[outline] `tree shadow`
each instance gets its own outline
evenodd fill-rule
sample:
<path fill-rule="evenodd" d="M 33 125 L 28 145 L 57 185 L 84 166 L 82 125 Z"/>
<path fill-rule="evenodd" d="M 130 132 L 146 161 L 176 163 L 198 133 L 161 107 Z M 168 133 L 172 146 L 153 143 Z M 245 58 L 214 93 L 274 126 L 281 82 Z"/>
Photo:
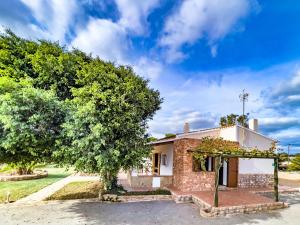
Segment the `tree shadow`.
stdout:
<path fill-rule="evenodd" d="M 68 212 L 74 213 L 86 224 L 126 224 L 139 225 L 143 224 L 148 225 L 152 224 L 175 225 L 187 225 L 185 224 L 194 225 L 221 225 L 248 224 L 255 224 L 262 223 L 268 219 L 281 219 L 281 210 L 271 211 L 266 213 L 250 214 L 246 214 L 215 218 L 204 218 L 200 216 L 198 207 L 193 204 L 177 204 L 172 201 L 154 201 L 152 202 L 119 203 L 84 202 L 78 202 L 73 204 L 68 208 Z"/>

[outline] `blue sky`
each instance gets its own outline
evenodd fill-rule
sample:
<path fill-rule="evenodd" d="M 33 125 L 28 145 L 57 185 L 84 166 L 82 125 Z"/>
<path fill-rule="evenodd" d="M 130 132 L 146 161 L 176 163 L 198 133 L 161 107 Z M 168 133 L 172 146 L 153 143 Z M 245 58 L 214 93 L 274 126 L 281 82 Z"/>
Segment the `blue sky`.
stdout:
<path fill-rule="evenodd" d="M 184 122 L 190 122 L 192 129 L 197 129 L 217 126 L 220 116 L 232 113 L 241 114 L 242 108 L 238 95 L 244 89 L 251 94 L 245 110 L 250 113 L 250 118 L 258 118 L 261 132 L 280 141 L 280 145 L 284 147 L 291 142 L 293 151 L 300 150 L 300 8 L 300 4 L 298 0 L 173 0 L 80 0 L 12 0 L 10 1 L 0 1 L 0 31 L 9 28 L 22 37 L 33 39 L 46 39 L 59 42 L 69 48 L 75 47 L 114 63 L 131 65 L 138 74 L 150 80 L 151 87 L 158 89 L 164 99 L 163 107 L 149 124 L 151 134 L 158 137 L 164 134 L 182 131 Z"/>

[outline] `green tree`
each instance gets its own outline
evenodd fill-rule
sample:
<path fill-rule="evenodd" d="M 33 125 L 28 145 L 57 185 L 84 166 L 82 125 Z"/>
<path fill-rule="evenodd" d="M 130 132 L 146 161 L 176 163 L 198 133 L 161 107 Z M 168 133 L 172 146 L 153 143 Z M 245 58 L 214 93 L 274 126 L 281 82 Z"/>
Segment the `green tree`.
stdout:
<path fill-rule="evenodd" d="M 219 123 L 221 127 L 232 126 L 238 124 L 242 126 L 248 127 L 249 114 L 244 115 L 230 114 L 226 116 L 220 118 L 220 122 Z"/>
<path fill-rule="evenodd" d="M 91 62 L 83 66 L 82 70 L 77 73 L 79 78 L 77 81 L 80 88 L 73 88 L 72 92 L 74 99 L 70 101 L 72 110 L 64 126 L 64 140 L 61 144 L 63 147 L 56 154 L 60 161 L 74 165 L 78 170 L 82 170 L 88 172 L 96 172 L 100 174 L 103 183 L 106 189 L 114 189 L 117 184 L 117 173 L 122 167 L 125 171 L 134 166 L 139 166 L 148 155 L 150 151 L 150 147 L 146 145 L 147 141 L 146 131 L 147 127 L 147 121 L 152 118 L 154 114 L 159 108 L 161 101 L 158 92 L 148 87 L 148 82 L 135 74 L 131 68 L 122 66 L 118 67 L 110 63 L 106 63 L 98 59 L 96 59 Z"/>
<path fill-rule="evenodd" d="M 169 138 L 176 137 L 176 134 L 170 133 L 166 133 L 165 136 L 165 138 Z"/>
<path fill-rule="evenodd" d="M 15 164 L 20 174 L 32 172 L 27 168 L 31 168 L 34 163 L 50 160 L 54 149 L 56 140 L 59 138 L 61 131 L 61 125 L 64 120 L 64 112 L 62 104 L 52 92 L 33 88 L 28 81 L 22 81 L 19 83 L 14 82 L 12 78 L 2 77 L 0 80 L 0 163 Z"/>
<path fill-rule="evenodd" d="M 31 78 L 33 87 L 48 90 L 53 90 L 61 101 L 62 100 L 74 98 L 71 93 L 71 88 L 76 87 L 77 72 L 81 69 L 83 64 L 90 62 L 93 58 L 80 51 L 75 49 L 71 51 L 68 51 L 57 43 L 42 40 L 38 41 L 30 41 L 19 37 L 9 30 L 4 33 L 0 34 L 0 76 L 4 76 L 11 77 L 18 81 L 25 78 Z"/>
<path fill-rule="evenodd" d="M 143 157 L 149 153 L 150 148 L 146 143 L 149 137 L 146 135 L 147 123 L 158 109 L 162 101 L 158 92 L 148 87 L 148 81 L 136 75 L 130 67 L 118 66 L 90 56 L 76 49 L 69 51 L 55 42 L 43 41 L 31 41 L 20 38 L 9 30 L 0 35 L 0 76 L 4 79 L 10 79 L 15 82 L 10 88 L 8 84 L 1 91 L 11 96 L 12 101 L 17 101 L 20 109 L 29 109 L 23 113 L 35 112 L 29 107 L 37 107 L 38 99 L 50 95 L 56 106 L 60 104 L 68 108 L 67 117 L 63 125 L 63 135 L 61 139 L 50 135 L 52 143 L 56 143 L 55 159 L 62 163 L 74 164 L 78 171 L 98 172 L 101 176 L 108 189 L 113 187 L 116 183 L 116 175 L 120 168 L 128 169 L 141 163 Z M 21 95 L 20 91 L 6 93 L 8 89 L 18 86 L 25 80 L 30 82 L 30 87 L 20 88 L 26 94 L 21 102 Z M 33 95 L 32 105 L 28 106 L 27 98 L 32 91 Z M 48 150 L 45 145 L 38 144 L 36 151 Z M 48 116 L 48 120 L 38 122 L 51 124 L 55 117 Z M 12 143 L 23 136 L 14 132 L 15 138 L 11 139 Z M 43 107 L 49 107 L 50 103 L 41 100 L 41 104 L 47 104 Z M 30 127 L 23 132 L 33 132 Z M 36 136 L 29 135 L 28 139 Z M 24 119 L 26 125 L 28 120 Z"/>
<path fill-rule="evenodd" d="M 291 159 L 291 163 L 288 167 L 288 170 L 295 171 L 296 171 L 300 170 L 300 155 L 296 155 L 294 159 L 292 161 Z"/>

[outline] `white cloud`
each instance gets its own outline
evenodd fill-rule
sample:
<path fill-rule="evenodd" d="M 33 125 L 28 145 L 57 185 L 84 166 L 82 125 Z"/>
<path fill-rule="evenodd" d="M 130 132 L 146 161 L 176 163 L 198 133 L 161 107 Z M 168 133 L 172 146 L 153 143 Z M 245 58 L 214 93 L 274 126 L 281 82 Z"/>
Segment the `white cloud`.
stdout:
<path fill-rule="evenodd" d="M 183 127 L 185 122 L 188 122 L 190 125 L 190 130 L 194 130 L 202 128 L 211 128 L 217 126 L 217 118 L 215 115 L 208 113 L 202 113 L 202 112 L 186 108 L 182 108 L 180 109 L 176 109 L 171 112 L 166 116 L 157 118 L 149 123 L 151 127 L 151 132 L 150 130 L 151 135 L 159 138 L 163 137 L 167 133 L 179 133 L 183 132 Z"/>
<path fill-rule="evenodd" d="M 154 8 L 158 6 L 159 0 L 115 0 L 119 11 L 121 15 L 121 17 L 118 23 L 123 27 L 130 30 L 130 31 L 134 31 L 137 34 L 142 34 L 144 33 L 146 29 L 145 28 L 147 25 L 146 21 L 149 14 Z"/>
<path fill-rule="evenodd" d="M 146 21 L 149 14 L 158 4 L 160 0 L 151 0 L 143 1 L 135 0 L 131 1 L 127 0 L 115 0 L 121 17 L 115 22 L 108 19 L 101 19 L 91 18 L 85 28 L 78 29 L 77 35 L 70 45 L 72 46 L 81 49 L 89 53 L 93 53 L 94 56 L 98 55 L 99 57 L 109 61 L 113 61 L 119 64 L 127 64 L 132 66 L 138 74 L 151 79 L 156 79 L 160 74 L 163 66 L 157 61 L 143 56 L 141 57 L 135 56 L 128 37 L 132 32 L 136 35 L 142 35 L 146 30 Z"/>
<path fill-rule="evenodd" d="M 92 18 L 89 22 L 84 30 L 80 30 L 77 34 L 76 38 L 72 41 L 71 45 L 80 49 L 88 53 L 93 53 L 95 57 L 97 55 L 105 60 L 113 61 L 117 61 L 119 63 L 123 63 L 127 60 L 125 56 L 128 46 L 128 42 L 126 37 L 126 33 L 123 27 L 118 24 L 106 19 L 96 19 Z"/>
<path fill-rule="evenodd" d="M 217 51 L 216 42 L 221 39 L 229 33 L 240 19 L 247 15 L 252 5 L 251 0 L 214 0 L 216 1 L 208 0 L 184 0 L 178 8 L 167 20 L 165 24 L 162 36 L 159 41 L 160 46 L 167 47 L 167 53 L 168 61 L 171 62 L 182 60 L 185 56 L 181 51 L 182 47 L 187 44 L 192 45 L 198 40 L 204 38 L 208 40 L 208 45 L 212 47 L 211 54 L 216 57 Z"/>
<path fill-rule="evenodd" d="M 36 32 L 42 34 L 44 38 L 53 40 L 57 41 L 58 40 L 63 43 L 65 43 L 65 36 L 69 29 L 71 24 L 74 20 L 74 16 L 77 12 L 78 8 L 77 4 L 75 0 L 46 0 L 42 1 L 34 0 L 21 0 L 24 5 L 25 5 L 32 11 L 33 15 L 38 22 L 40 26 L 35 26 Z"/>
<path fill-rule="evenodd" d="M 163 65 L 157 61 L 156 60 L 152 60 L 146 57 L 141 57 L 136 64 L 133 65 L 134 70 L 140 75 L 142 76 L 154 80 L 152 79 L 157 79 L 161 74 L 163 70 Z"/>
<path fill-rule="evenodd" d="M 164 75 L 151 82 L 151 86 L 159 90 L 164 100 L 161 110 L 155 115 L 154 119 L 150 124 L 150 133 L 158 136 L 163 134 L 182 131 L 183 123 L 190 120 L 192 113 L 186 113 L 185 118 L 181 113 L 179 117 L 177 112 L 173 112 L 181 109 L 186 109 L 190 111 L 199 113 L 206 120 L 200 120 L 204 125 L 204 121 L 211 121 L 211 124 L 218 124 L 220 117 L 231 113 L 242 114 L 242 104 L 238 96 L 244 88 L 250 94 L 249 99 L 246 105 L 246 112 L 250 112 L 250 117 L 259 119 L 260 130 L 271 137 L 278 138 L 273 134 L 279 131 L 293 127 L 299 127 L 297 113 L 282 115 L 275 110 L 266 108 L 265 100 L 261 93 L 270 87 L 274 88 L 282 82 L 287 82 L 282 74 L 291 74 L 298 62 L 290 63 L 279 65 L 259 71 L 253 71 L 246 68 L 237 68 L 199 73 L 189 74 L 178 71 L 161 71 Z M 194 123 L 193 129 L 203 128 L 200 123 Z"/>

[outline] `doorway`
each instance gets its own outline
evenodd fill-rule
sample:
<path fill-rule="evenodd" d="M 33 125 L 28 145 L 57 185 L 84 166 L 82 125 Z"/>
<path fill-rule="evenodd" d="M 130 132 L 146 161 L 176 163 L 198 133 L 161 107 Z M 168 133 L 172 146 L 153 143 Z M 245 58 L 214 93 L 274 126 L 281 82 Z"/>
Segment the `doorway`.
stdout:
<path fill-rule="evenodd" d="M 238 185 L 238 158 L 228 158 L 228 162 L 227 175 L 227 186 L 230 187 L 237 187 Z"/>
<path fill-rule="evenodd" d="M 153 175 L 160 175 L 160 158 L 161 154 L 159 153 L 155 153 L 154 152 L 152 161 L 153 163 Z"/>

